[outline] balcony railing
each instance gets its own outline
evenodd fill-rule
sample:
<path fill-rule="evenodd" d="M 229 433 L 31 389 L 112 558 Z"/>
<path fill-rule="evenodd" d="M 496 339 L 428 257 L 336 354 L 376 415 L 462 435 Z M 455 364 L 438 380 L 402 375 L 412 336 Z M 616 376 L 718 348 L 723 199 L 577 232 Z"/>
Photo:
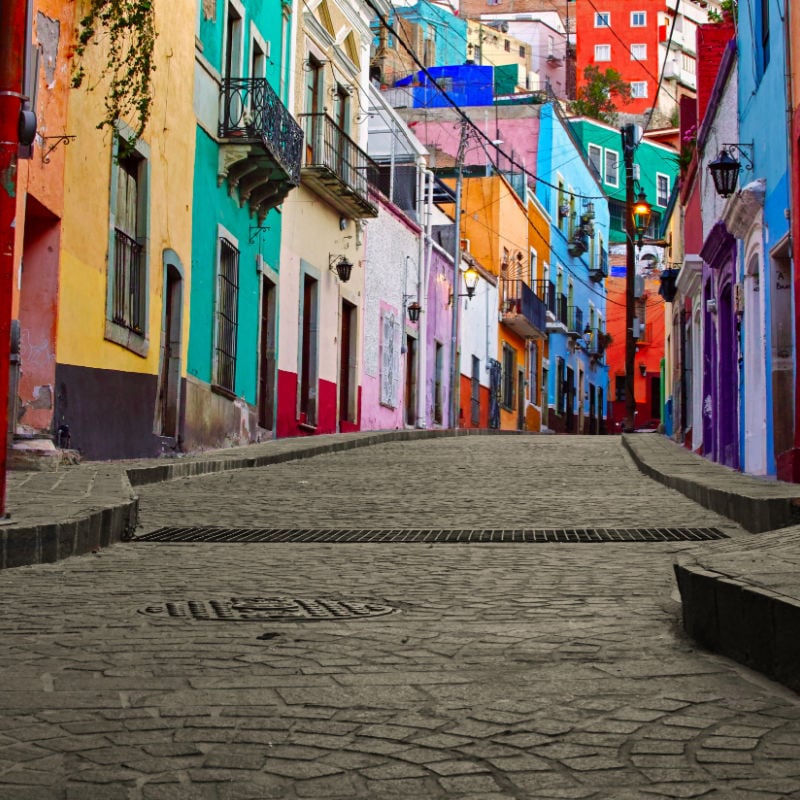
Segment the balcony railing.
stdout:
<path fill-rule="evenodd" d="M 521 279 L 507 279 L 502 281 L 501 309 L 503 323 L 514 330 L 520 335 L 526 337 L 533 337 L 544 334 L 546 330 L 546 307 L 544 302 L 536 295 L 531 287 Z"/>
<path fill-rule="evenodd" d="M 583 314 L 583 309 L 577 306 L 568 306 L 567 323 L 567 328 L 570 333 L 582 336 L 584 331 Z"/>
<path fill-rule="evenodd" d="M 237 150 L 229 149 L 221 162 L 220 177 L 228 180 L 232 189 L 237 188 L 241 201 L 247 201 L 261 220 L 271 208 L 280 204 L 289 192 L 300 183 L 303 142 L 303 131 L 265 78 L 227 78 L 221 83 L 219 136 L 226 144 L 251 145 Z"/>
<path fill-rule="evenodd" d="M 302 170 L 304 184 L 309 186 L 320 194 L 334 206 L 347 215 L 358 218 L 378 216 L 377 208 L 369 197 L 370 184 L 377 186 L 379 173 L 378 165 L 325 113 L 313 113 L 300 115 L 306 138 L 306 144 Z"/>

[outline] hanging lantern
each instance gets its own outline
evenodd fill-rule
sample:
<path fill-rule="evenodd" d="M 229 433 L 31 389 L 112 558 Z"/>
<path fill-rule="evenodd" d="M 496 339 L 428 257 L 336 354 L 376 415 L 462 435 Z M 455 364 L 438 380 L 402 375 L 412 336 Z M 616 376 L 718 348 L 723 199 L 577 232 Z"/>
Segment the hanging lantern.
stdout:
<path fill-rule="evenodd" d="M 641 246 L 643 237 L 649 226 L 652 212 L 652 207 L 647 201 L 644 192 L 640 190 L 639 194 L 633 206 L 632 213 L 635 230 L 639 240 Z"/>
<path fill-rule="evenodd" d="M 741 167 L 741 163 L 731 156 L 727 149 L 723 148 L 716 159 L 708 164 L 708 168 L 711 174 L 717 194 L 723 198 L 727 198 L 735 192 Z"/>

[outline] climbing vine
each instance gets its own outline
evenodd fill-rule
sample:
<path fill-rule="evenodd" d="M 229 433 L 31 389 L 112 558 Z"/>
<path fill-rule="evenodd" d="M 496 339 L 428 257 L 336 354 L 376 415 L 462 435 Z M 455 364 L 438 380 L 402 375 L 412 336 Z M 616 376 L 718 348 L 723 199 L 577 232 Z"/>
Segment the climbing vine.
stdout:
<path fill-rule="evenodd" d="M 108 127 L 115 131 L 117 122 L 123 118 L 130 122 L 133 132 L 129 146 L 141 135 L 147 123 L 151 109 L 151 76 L 156 67 L 154 61 L 155 30 L 153 0 L 88 0 L 88 8 L 79 22 L 76 51 L 77 60 L 72 79 L 72 87 L 80 87 L 87 78 L 82 58 L 89 44 L 107 48 L 107 63 L 102 76 L 107 79 L 105 102 L 105 117 L 96 125 L 100 129 Z"/>

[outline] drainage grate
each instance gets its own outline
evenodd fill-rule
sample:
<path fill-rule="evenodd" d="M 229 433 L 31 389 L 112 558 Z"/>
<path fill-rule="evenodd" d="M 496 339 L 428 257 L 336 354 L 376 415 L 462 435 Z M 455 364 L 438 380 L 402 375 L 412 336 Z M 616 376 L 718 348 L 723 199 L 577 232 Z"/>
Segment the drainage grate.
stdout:
<path fill-rule="evenodd" d="M 217 621 L 299 622 L 307 621 L 384 616 L 397 610 L 388 604 L 364 600 L 321 598 L 302 598 L 283 596 L 262 597 L 234 597 L 224 600 L 166 602 L 162 605 L 149 606 L 139 611 L 149 615 L 164 616 L 186 620 Z"/>
<path fill-rule="evenodd" d="M 720 529 L 712 527 L 690 528 L 568 528 L 463 530 L 435 529 L 312 529 L 232 528 L 191 526 L 193 527 L 165 527 L 134 538 L 140 542 L 158 542 L 278 543 L 307 544 L 330 543 L 452 543 L 458 544 L 503 543 L 597 543 L 697 541 L 729 538 Z"/>

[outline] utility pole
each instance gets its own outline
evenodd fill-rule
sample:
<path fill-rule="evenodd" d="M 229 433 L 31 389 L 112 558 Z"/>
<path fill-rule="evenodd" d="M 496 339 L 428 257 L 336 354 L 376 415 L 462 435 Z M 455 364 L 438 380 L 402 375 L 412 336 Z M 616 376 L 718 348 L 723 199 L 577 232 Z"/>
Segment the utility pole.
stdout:
<path fill-rule="evenodd" d="M 459 428 L 460 390 L 460 358 L 459 349 L 460 307 L 459 292 L 461 277 L 460 271 L 461 251 L 461 238 L 460 233 L 461 225 L 463 169 L 468 133 L 467 120 L 461 120 L 460 138 L 456 162 L 456 191 L 454 228 L 455 232 L 453 253 L 454 263 L 453 298 L 451 348 L 451 408 L 450 415 L 452 429 Z"/>
<path fill-rule="evenodd" d="M 17 155 L 19 144 L 20 113 L 24 99 L 23 89 L 27 0 L 0 0 L 0 123 L 0 421 L 2 433 L 0 448 L 0 518 L 6 517 L 6 479 L 9 421 L 8 416 L 9 398 L 11 331 L 17 182 Z"/>
<path fill-rule="evenodd" d="M 635 428 L 636 403 L 634 391 L 635 343 L 633 327 L 635 298 L 635 230 L 633 216 L 634 194 L 634 153 L 636 145 L 635 138 L 636 127 L 631 123 L 621 127 L 622 146 L 624 158 L 626 181 L 625 227 L 626 239 L 626 293 L 625 316 L 625 391 L 626 413 L 623 425 L 623 432 L 632 432 Z"/>

